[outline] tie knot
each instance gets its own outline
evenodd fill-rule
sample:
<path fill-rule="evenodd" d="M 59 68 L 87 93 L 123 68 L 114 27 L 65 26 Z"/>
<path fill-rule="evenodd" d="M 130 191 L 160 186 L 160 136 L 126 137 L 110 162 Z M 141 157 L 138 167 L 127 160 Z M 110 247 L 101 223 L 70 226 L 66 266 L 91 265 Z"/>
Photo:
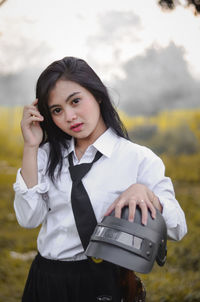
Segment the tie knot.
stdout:
<path fill-rule="evenodd" d="M 102 155 L 98 150 L 92 162 L 90 163 L 85 163 L 73 166 L 72 151 L 68 156 L 69 166 L 69 170 L 71 177 L 72 181 L 75 182 L 80 182 L 83 177 L 88 173 L 92 166 Z"/>
<path fill-rule="evenodd" d="M 92 163 L 84 163 L 82 164 L 73 166 L 69 166 L 69 170 L 71 177 L 72 181 L 75 182 L 80 182 L 83 177 L 87 174 L 90 169 L 92 165 Z"/>

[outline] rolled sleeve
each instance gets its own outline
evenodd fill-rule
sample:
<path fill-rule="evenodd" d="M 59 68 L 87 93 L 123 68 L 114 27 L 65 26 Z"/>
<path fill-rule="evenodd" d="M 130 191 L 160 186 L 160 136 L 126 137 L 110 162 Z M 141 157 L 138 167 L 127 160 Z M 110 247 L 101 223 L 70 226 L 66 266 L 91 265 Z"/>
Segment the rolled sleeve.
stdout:
<path fill-rule="evenodd" d="M 168 238 L 174 240 L 181 240 L 187 232 L 187 227 L 184 213 L 175 197 L 173 185 L 170 178 L 165 176 L 165 167 L 161 159 L 152 152 L 150 150 L 149 152 L 150 159 L 149 157 L 148 163 L 146 162 L 140 176 L 141 181 L 139 182 L 144 184 L 150 188 L 159 199 L 161 204 L 163 208 L 162 214 L 165 220 L 167 228 L 168 234 Z"/>
<path fill-rule="evenodd" d="M 168 234 L 168 238 L 174 240 L 178 241 L 182 239 L 187 232 L 187 226 L 186 224 L 185 215 L 183 211 L 175 198 L 173 200 L 167 199 L 165 201 L 165 198 L 157 195 L 158 197 L 163 208 L 162 214 L 165 220 L 167 226 Z"/>
<path fill-rule="evenodd" d="M 21 169 L 18 170 L 17 174 L 16 181 L 13 186 L 15 192 L 14 207 L 17 219 L 20 225 L 27 228 L 32 228 L 36 227 L 42 223 L 48 211 L 48 207 L 47 200 L 46 196 L 48 195 L 49 185 L 48 179 L 45 175 L 45 164 L 46 166 L 45 154 L 41 150 L 38 154 L 38 184 L 32 188 L 28 188 L 25 183 L 21 174 Z"/>
<path fill-rule="evenodd" d="M 21 169 L 19 169 L 17 173 L 16 181 L 13 186 L 15 192 L 18 192 L 16 193 L 27 195 L 27 197 L 32 197 L 36 192 L 41 194 L 47 192 L 49 188 L 49 184 L 47 180 L 46 181 L 44 177 L 42 177 L 41 173 L 38 173 L 38 180 L 39 180 L 37 185 L 31 188 L 28 188 L 25 183 L 21 174 Z"/>

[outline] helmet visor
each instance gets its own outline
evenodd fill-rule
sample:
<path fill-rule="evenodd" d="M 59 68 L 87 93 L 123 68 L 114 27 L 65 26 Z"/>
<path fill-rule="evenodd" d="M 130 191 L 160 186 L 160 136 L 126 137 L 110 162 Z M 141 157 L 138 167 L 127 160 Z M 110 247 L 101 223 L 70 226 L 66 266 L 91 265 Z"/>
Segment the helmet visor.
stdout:
<path fill-rule="evenodd" d="M 126 233 L 125 232 L 110 228 L 103 226 L 98 226 L 95 230 L 94 236 L 96 236 L 109 240 L 115 241 L 120 243 L 126 246 L 135 248 L 140 250 L 141 248 L 143 239 L 140 238 L 134 235 Z"/>

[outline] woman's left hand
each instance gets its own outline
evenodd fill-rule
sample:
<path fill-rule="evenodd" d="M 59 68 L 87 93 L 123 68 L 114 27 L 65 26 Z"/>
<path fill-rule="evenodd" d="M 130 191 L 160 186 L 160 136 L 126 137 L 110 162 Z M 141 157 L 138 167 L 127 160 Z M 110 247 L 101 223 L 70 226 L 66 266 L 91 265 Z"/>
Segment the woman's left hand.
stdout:
<path fill-rule="evenodd" d="M 159 199 L 149 188 L 142 184 L 133 184 L 120 195 L 111 205 L 106 212 L 105 216 L 111 215 L 110 214 L 115 208 L 115 217 L 121 218 L 121 211 L 124 206 L 129 206 L 129 221 L 133 221 L 134 219 L 136 207 L 137 205 L 141 208 L 142 216 L 142 224 L 146 225 L 147 223 L 148 213 L 148 209 L 150 210 L 152 218 L 155 219 L 156 217 L 156 207 L 161 213 L 162 211 L 162 207 L 160 203 Z"/>

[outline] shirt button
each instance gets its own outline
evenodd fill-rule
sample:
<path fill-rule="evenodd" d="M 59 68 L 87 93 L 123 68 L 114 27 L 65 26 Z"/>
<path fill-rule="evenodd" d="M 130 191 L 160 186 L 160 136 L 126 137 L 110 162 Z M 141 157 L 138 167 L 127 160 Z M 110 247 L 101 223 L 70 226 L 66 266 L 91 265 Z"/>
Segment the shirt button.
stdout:
<path fill-rule="evenodd" d="M 42 198 L 44 201 L 48 201 L 49 197 L 47 193 L 43 193 L 45 194 L 42 194 Z"/>

